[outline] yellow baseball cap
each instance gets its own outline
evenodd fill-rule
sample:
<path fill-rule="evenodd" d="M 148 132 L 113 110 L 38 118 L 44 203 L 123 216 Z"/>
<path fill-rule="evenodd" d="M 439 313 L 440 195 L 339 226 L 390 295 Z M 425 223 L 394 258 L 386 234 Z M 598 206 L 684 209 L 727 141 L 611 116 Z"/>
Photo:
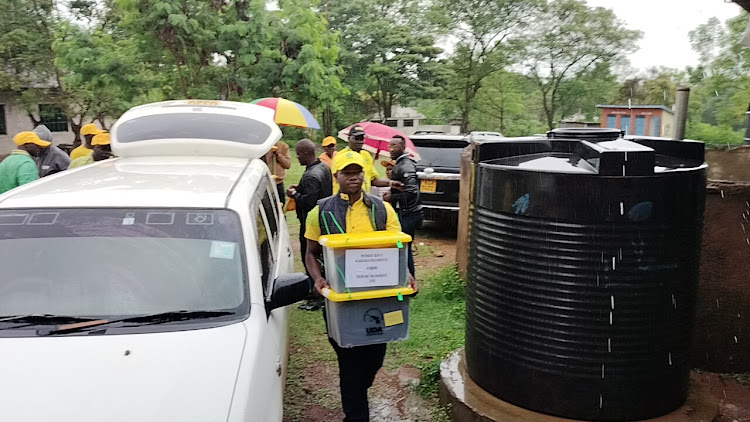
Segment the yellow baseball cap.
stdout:
<path fill-rule="evenodd" d="M 325 147 L 331 145 L 337 145 L 337 141 L 335 137 L 331 136 L 327 136 L 329 137 L 324 138 L 322 142 L 322 146 Z"/>
<path fill-rule="evenodd" d="M 95 124 L 91 123 L 83 126 L 80 131 L 81 136 L 92 135 L 96 135 L 103 132 L 103 131 L 98 128 Z"/>
<path fill-rule="evenodd" d="M 100 133 L 94 136 L 91 142 L 92 147 L 93 146 L 100 145 L 110 145 L 111 143 L 110 134 L 102 131 L 102 133 Z"/>
<path fill-rule="evenodd" d="M 40 138 L 35 132 L 29 131 L 23 131 L 14 136 L 13 140 L 15 144 L 19 146 L 27 144 L 34 144 L 44 148 L 51 146 L 51 142 L 45 141 Z"/>
<path fill-rule="evenodd" d="M 364 169 L 366 164 L 364 159 L 361 154 L 351 151 L 346 151 L 342 157 L 340 152 L 335 158 L 337 166 L 334 172 L 337 172 L 351 165 L 358 165 Z"/>
<path fill-rule="evenodd" d="M 380 162 L 383 167 L 391 166 L 395 166 L 396 163 L 395 160 L 384 160 Z"/>

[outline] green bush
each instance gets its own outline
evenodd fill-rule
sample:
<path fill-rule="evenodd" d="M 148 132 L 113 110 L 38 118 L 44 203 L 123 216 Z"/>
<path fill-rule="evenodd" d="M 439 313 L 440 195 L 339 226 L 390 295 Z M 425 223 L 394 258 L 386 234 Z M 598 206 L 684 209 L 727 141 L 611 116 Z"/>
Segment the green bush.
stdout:
<path fill-rule="evenodd" d="M 715 126 L 705 123 L 691 123 L 686 129 L 686 138 L 705 142 L 707 146 L 717 148 L 724 148 L 737 146 L 742 144 L 744 136 L 743 132 L 734 130 L 730 127 L 726 126 Z"/>

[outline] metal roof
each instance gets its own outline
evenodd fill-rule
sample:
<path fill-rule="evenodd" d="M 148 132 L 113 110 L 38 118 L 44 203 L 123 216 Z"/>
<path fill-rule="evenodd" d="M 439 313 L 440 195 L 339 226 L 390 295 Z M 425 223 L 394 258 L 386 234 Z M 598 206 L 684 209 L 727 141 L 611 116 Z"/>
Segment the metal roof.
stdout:
<path fill-rule="evenodd" d="M 632 106 L 626 105 L 609 105 L 599 104 L 595 106 L 598 108 L 604 108 L 627 109 L 660 109 L 668 112 L 674 114 L 674 112 L 669 108 L 663 105 L 630 105 Z"/>

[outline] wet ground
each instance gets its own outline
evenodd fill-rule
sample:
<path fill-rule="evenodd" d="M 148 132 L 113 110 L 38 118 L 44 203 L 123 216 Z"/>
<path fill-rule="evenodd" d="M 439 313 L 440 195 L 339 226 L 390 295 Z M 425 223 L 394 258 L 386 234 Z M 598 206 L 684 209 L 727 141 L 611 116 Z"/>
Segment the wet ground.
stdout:
<path fill-rule="evenodd" d="M 704 235 L 704 250 L 717 250 L 716 256 L 704 255 L 702 262 L 699 308 L 699 320 L 695 331 L 715 329 L 708 343 L 701 339 L 696 342 L 696 348 L 717 350 L 716 341 L 723 341 L 718 349 L 725 351 L 712 362 L 731 362 L 735 357 L 750 361 L 750 347 L 739 346 L 750 339 L 750 325 L 737 318 L 736 324 L 726 324 L 726 312 L 734 313 L 738 309 L 750 316 L 750 287 L 750 245 L 746 249 L 737 249 L 736 241 L 745 242 L 740 221 L 744 222 L 743 214 L 750 219 L 750 212 L 743 199 L 725 192 L 724 197 L 717 191 L 708 199 L 706 217 L 708 221 L 724 221 L 726 229 L 712 230 Z M 438 404 L 436 399 L 424 399 L 412 388 L 420 381 L 419 369 L 409 367 L 391 368 L 386 361 L 386 368 L 380 372 L 370 393 L 372 422 L 408 422 L 446 421 L 444 414 L 435 414 Z M 304 366 L 300 375 L 301 385 L 288 387 L 300 390 L 286 395 L 304 403 L 293 403 L 297 407 L 303 409 L 298 416 L 287 415 L 284 422 L 329 422 L 341 420 L 343 416 L 340 410 L 340 395 L 338 389 L 338 369 L 334 360 Z M 750 378 L 747 374 L 725 375 L 708 372 L 697 372 L 698 379 L 719 401 L 719 416 L 713 422 L 750 422 Z M 426 222 L 423 230 L 417 234 L 415 259 L 418 275 L 430 270 L 443 267 L 455 262 L 456 242 L 455 229 L 436 222 Z M 707 305 L 709 298 L 715 307 L 715 298 L 719 298 L 719 307 L 716 312 Z M 290 229 L 296 239 L 295 218 L 289 218 Z M 295 349 L 294 343 L 291 348 L 298 353 L 307 353 L 310 351 Z M 734 339 L 735 333 L 740 333 L 736 343 Z M 736 230 L 732 230 L 731 224 L 737 225 Z M 746 227 L 750 233 L 750 223 Z M 328 347 L 327 343 L 320 347 Z"/>

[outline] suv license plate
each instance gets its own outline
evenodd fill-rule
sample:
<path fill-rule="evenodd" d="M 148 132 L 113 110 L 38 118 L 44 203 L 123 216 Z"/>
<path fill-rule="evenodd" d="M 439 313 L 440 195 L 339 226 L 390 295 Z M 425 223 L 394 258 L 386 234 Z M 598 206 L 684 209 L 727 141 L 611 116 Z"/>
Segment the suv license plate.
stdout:
<path fill-rule="evenodd" d="M 425 180 L 421 180 L 420 185 L 420 191 L 423 192 L 430 193 L 434 193 L 436 192 L 437 182 L 436 180 L 431 180 L 427 179 Z"/>

